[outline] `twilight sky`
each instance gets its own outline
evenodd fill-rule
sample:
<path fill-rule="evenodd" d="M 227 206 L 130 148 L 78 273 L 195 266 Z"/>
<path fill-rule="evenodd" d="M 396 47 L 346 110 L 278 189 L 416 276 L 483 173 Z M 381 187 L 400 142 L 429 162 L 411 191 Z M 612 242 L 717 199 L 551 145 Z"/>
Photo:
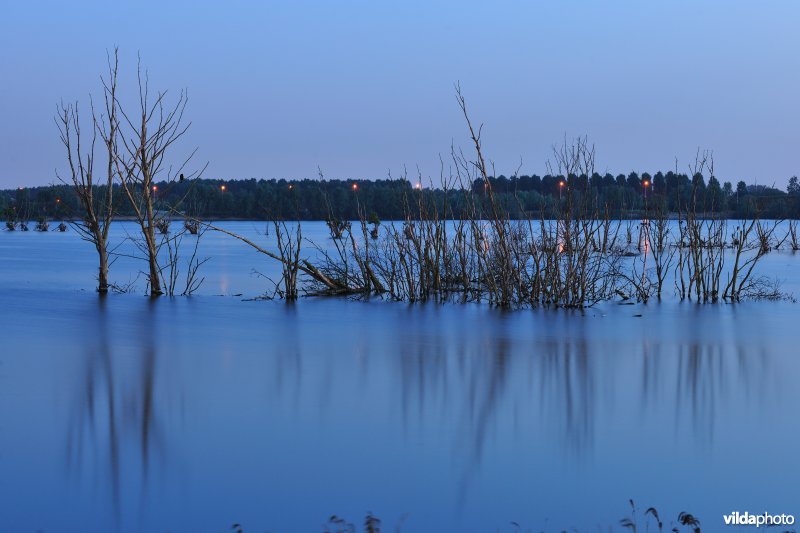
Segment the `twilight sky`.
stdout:
<path fill-rule="evenodd" d="M 598 148 L 598 171 L 620 172 L 670 170 L 677 156 L 684 171 L 698 146 L 714 149 L 719 179 L 785 186 L 788 176 L 800 173 L 797 144 L 800 139 L 800 2 L 790 1 L 540 1 L 254 1 L 86 1 L 0 0 L 0 188 L 51 183 L 65 162 L 52 117 L 59 99 L 87 102 L 90 91 L 99 97 L 99 76 L 105 68 L 106 48 L 121 47 L 121 84 L 131 89 L 138 51 L 149 70 L 152 88 L 189 91 L 187 114 L 193 124 L 175 158 L 198 146 L 198 162 L 210 161 L 206 178 L 315 178 L 318 165 L 329 178 L 381 178 L 419 167 L 425 176 L 439 177 L 439 154 L 447 155 L 451 142 L 468 148 L 465 128 L 453 95 L 453 82 L 460 80 L 475 122 L 484 122 L 484 147 L 500 173 L 511 174 L 522 163 L 522 173 L 545 173 L 552 144 L 565 136 L 588 135 Z"/>

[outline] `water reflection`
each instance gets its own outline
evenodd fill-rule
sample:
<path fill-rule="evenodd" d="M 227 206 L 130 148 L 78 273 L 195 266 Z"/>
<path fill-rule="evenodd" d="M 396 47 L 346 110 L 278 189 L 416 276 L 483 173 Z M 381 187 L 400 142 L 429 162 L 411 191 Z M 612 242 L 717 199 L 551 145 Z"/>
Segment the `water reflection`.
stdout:
<path fill-rule="evenodd" d="M 133 322 L 138 328 L 136 345 L 132 351 L 132 368 L 119 368 L 120 353 L 127 351 L 114 340 L 113 331 L 119 327 L 110 316 L 106 297 L 98 297 L 97 313 L 84 325 L 85 353 L 67 428 L 67 461 L 71 475 L 79 479 L 87 474 L 106 476 L 114 515 L 120 517 L 122 487 L 131 493 L 137 481 L 140 485 L 139 496 L 141 502 L 146 500 L 148 483 L 153 453 L 160 454 L 163 462 L 164 434 L 157 422 L 157 410 L 162 408 L 155 399 L 157 349 L 155 345 L 156 329 L 155 302 L 150 300 Z M 93 479 L 96 484 L 105 485 L 100 479 Z M 135 464 L 139 470 L 137 479 Z"/>
<path fill-rule="evenodd" d="M 617 524 L 630 496 L 672 516 L 685 509 L 710 520 L 735 508 L 791 509 L 796 488 L 783 472 L 800 468 L 795 448 L 800 430 L 794 386 L 800 379 L 800 361 L 795 357 L 797 306 L 787 302 L 708 306 L 674 302 L 632 307 L 606 305 L 581 313 L 527 311 L 505 314 L 477 306 L 426 306 L 311 299 L 293 306 L 210 296 L 222 292 L 254 296 L 264 291 L 263 280 L 252 275 L 253 268 L 271 275 L 275 265 L 230 240 L 206 235 L 202 255 L 211 256 L 201 297 L 150 301 L 134 294 L 98 300 L 92 292 L 95 253 L 72 234 L 8 235 L 0 245 L 13 260 L 0 265 L 0 531 L 225 531 L 236 520 L 249 530 L 314 531 L 332 513 L 354 519 L 371 509 L 391 526 L 402 513 L 411 513 L 403 530 L 492 531 L 513 520 L 538 531 L 544 517 L 555 527 L 593 529 L 596 524 Z M 772 252 L 763 258 L 763 275 L 788 280 L 782 289 L 799 293 L 792 252 Z M 325 223 L 309 223 L 302 232 L 316 242 L 329 242 Z M 122 258 L 113 267 L 119 282 L 141 267 Z M 227 228 L 260 240 L 251 223 L 232 223 Z M 111 231 L 123 239 L 127 222 Z"/>
<path fill-rule="evenodd" d="M 658 323 L 623 315 L 603 319 L 600 314 L 462 312 L 449 306 L 408 308 L 345 302 L 331 303 L 316 315 L 308 307 L 237 303 L 235 322 L 215 313 L 202 300 L 169 304 L 142 299 L 134 306 L 111 306 L 102 298 L 88 316 L 75 316 L 83 334 L 62 333 L 79 340 L 79 357 L 65 363 L 76 372 L 67 379 L 71 393 L 66 405 L 66 464 L 75 494 L 105 494 L 112 519 L 121 530 L 134 530 L 164 519 L 160 498 L 188 499 L 187 479 L 203 478 L 206 510 L 220 520 L 239 519 L 240 508 L 215 510 L 209 503 L 225 497 L 244 503 L 284 497 L 303 503 L 310 516 L 324 517 L 337 510 L 324 507 L 324 494 L 308 495 L 307 481 L 295 487 L 289 481 L 298 476 L 324 488 L 358 473 L 403 462 L 412 478 L 425 480 L 436 488 L 435 507 L 449 518 L 469 515 L 491 492 L 510 499 L 515 489 L 491 482 L 494 473 L 509 467 L 524 478 L 547 480 L 554 493 L 585 481 L 609 468 L 654 469 L 649 453 L 660 446 L 673 446 L 676 461 L 691 461 L 703 453 L 722 449 L 739 419 L 753 423 L 785 413 L 788 403 L 773 392 L 799 374 L 795 362 L 779 357 L 778 342 L 753 330 L 749 343 L 737 341 L 735 313 L 700 313 L 688 308 L 673 316 L 666 306 Z M 358 505 L 365 496 L 348 486 L 341 497 Z M 630 494 L 625 486 L 614 486 L 623 503 Z M 262 525 L 281 529 L 280 514 Z M 420 500 L 395 510 L 413 513 Z M 258 516 L 261 508 L 255 502 L 250 512 Z M 62 325 L 71 333 L 76 323 Z M 672 475 L 665 465 L 659 475 Z"/>
<path fill-rule="evenodd" d="M 456 421 L 460 427 L 454 452 L 459 452 L 468 444 L 470 462 L 479 463 L 486 440 L 512 429 L 497 427 L 498 422 L 518 424 L 527 421 L 535 425 L 539 438 L 559 441 L 558 448 L 580 456 L 590 453 L 594 442 L 596 425 L 626 407 L 623 403 L 630 399 L 638 407 L 640 419 L 656 418 L 665 423 L 663 408 L 670 405 L 673 432 L 692 436 L 699 441 L 712 440 L 715 421 L 726 408 L 748 398 L 751 390 L 767 391 L 771 360 L 765 348 L 748 348 L 722 343 L 693 342 L 689 343 L 642 340 L 637 347 L 620 352 L 617 345 L 594 345 L 582 338 L 548 338 L 520 347 L 506 338 L 471 346 L 469 340 L 456 340 L 454 344 L 442 342 L 419 342 L 405 337 L 397 342 L 403 425 L 416 421 L 421 427 L 430 419 Z M 508 417 L 509 408 L 515 415 L 512 421 Z"/>
<path fill-rule="evenodd" d="M 637 425 L 647 423 L 670 429 L 676 439 L 693 441 L 695 446 L 706 447 L 713 445 L 716 424 L 725 414 L 741 412 L 750 403 L 749 391 L 761 391 L 762 400 L 769 395 L 770 381 L 776 377 L 766 346 L 741 346 L 724 339 L 703 339 L 702 330 L 719 331 L 714 318 L 689 320 L 697 331 L 689 342 L 642 328 L 628 338 L 597 340 L 597 332 L 579 317 L 567 333 L 561 324 L 554 324 L 555 335 L 543 328 L 525 342 L 488 327 L 448 329 L 443 332 L 417 331 L 413 325 L 393 329 L 389 338 L 355 334 L 340 349 L 323 357 L 324 378 L 319 382 L 307 378 L 298 363 L 304 358 L 292 336 L 292 365 L 283 357 L 274 358 L 275 401 L 288 392 L 278 384 L 291 383 L 295 407 L 299 398 L 316 397 L 322 419 L 336 412 L 354 396 L 370 403 L 384 392 L 397 390 L 384 405 L 381 415 L 390 418 L 396 407 L 406 441 L 437 432 L 449 436 L 450 458 L 456 465 L 460 504 L 481 468 L 488 444 L 515 438 L 547 448 L 551 454 L 580 461 L 591 461 L 599 432 L 604 439 L 636 441 Z M 342 355 L 351 349 L 357 365 L 353 369 Z M 619 428 L 620 434 L 612 437 L 597 428 Z M 358 375 L 358 381 L 351 391 L 347 389 Z M 365 384 L 375 383 L 380 393 Z"/>

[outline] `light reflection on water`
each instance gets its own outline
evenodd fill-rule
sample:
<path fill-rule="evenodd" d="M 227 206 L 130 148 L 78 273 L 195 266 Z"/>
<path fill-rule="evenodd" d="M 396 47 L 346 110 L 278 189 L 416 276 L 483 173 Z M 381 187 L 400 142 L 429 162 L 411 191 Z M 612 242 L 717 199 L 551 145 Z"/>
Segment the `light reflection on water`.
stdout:
<path fill-rule="evenodd" d="M 585 312 L 543 311 L 502 312 L 475 305 L 415 305 L 337 300 L 304 300 L 295 305 L 209 296 L 153 300 L 132 294 L 104 297 L 66 289 L 15 287 L 0 274 L 0 531 L 225 531 L 236 521 L 255 531 L 314 531 L 333 513 L 358 522 L 368 510 L 381 517 L 390 530 L 407 512 L 404 531 L 507 530 L 511 520 L 536 530 L 615 524 L 628 513 L 628 497 L 671 517 L 684 510 L 697 514 L 711 530 L 732 509 L 796 513 L 794 477 L 800 464 L 794 448 L 800 431 L 795 388 L 800 372 L 795 350 L 797 306 L 788 302 L 713 306 L 671 303 L 642 306 L 603 305 Z"/>

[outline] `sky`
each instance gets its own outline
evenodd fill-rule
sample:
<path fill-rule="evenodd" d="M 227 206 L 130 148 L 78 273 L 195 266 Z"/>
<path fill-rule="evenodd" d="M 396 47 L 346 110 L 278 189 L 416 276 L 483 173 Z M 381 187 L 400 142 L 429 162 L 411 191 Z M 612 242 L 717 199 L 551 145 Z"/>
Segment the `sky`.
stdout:
<path fill-rule="evenodd" d="M 383 178 L 408 172 L 438 181 L 441 154 L 447 160 L 451 145 L 469 147 L 468 133 L 454 97 L 454 83 L 460 82 L 474 122 L 483 124 L 484 154 L 494 162 L 497 174 L 546 174 L 553 144 L 566 137 L 587 136 L 596 146 L 598 172 L 624 173 L 675 169 L 687 170 L 698 148 L 713 150 L 719 179 L 784 187 L 789 177 L 799 173 L 800 63 L 800 1 L 576 1 L 304 1 L 86 1 L 0 0 L 0 188 L 52 184 L 67 162 L 53 119 L 58 101 L 78 101 L 86 109 L 90 93 L 99 98 L 107 50 L 120 47 L 122 103 L 134 88 L 137 53 L 148 71 L 151 87 L 176 96 L 182 88 L 188 91 L 187 117 L 193 124 L 173 153 L 176 162 L 197 147 L 197 167 L 209 162 L 205 178 L 314 178 L 319 167 L 327 178 Z"/>

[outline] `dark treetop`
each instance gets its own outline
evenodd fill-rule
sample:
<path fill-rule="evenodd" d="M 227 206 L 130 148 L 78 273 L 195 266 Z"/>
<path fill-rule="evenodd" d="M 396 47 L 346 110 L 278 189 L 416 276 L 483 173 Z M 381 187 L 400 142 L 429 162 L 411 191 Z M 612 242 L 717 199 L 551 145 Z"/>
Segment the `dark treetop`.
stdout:
<path fill-rule="evenodd" d="M 204 219 L 241 219 L 264 220 L 274 219 L 323 220 L 331 218 L 350 220 L 359 218 L 359 207 L 366 216 L 386 220 L 400 220 L 419 203 L 414 200 L 419 195 L 429 195 L 447 216 L 459 217 L 467 191 L 483 196 L 490 187 L 499 203 L 511 219 L 551 212 L 570 195 L 590 198 L 598 209 L 608 209 L 611 215 L 620 217 L 635 216 L 654 209 L 676 212 L 694 203 L 698 211 L 717 213 L 730 218 L 800 218 L 800 188 L 796 177 L 790 178 L 787 192 L 767 186 L 721 183 L 714 177 L 658 172 L 653 175 L 631 173 L 627 175 L 538 176 L 491 177 L 488 184 L 478 179 L 463 188 L 428 188 L 405 179 L 367 180 L 224 180 L 205 179 L 156 183 L 157 207 L 164 212 L 182 213 Z M 81 211 L 73 189 L 65 184 L 0 191 L 0 209 L 6 220 L 27 221 L 45 218 L 51 219 L 80 218 Z M 118 193 L 117 216 L 133 215 Z"/>

